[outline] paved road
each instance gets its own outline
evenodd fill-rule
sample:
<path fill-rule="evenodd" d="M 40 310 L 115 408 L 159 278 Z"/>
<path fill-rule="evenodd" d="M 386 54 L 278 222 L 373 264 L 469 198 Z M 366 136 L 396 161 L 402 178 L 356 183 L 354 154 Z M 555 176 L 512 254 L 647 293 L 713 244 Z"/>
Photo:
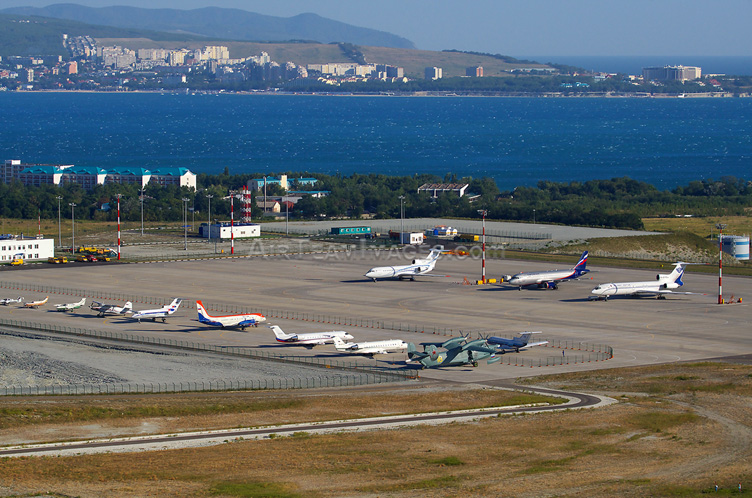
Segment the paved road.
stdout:
<path fill-rule="evenodd" d="M 59 456 L 111 452 L 125 452 L 170 449 L 221 444 L 235 440 L 268 438 L 273 434 L 281 436 L 288 436 L 301 432 L 319 434 L 346 431 L 376 430 L 422 424 L 445 424 L 497 416 L 560 410 L 589 408 L 607 405 L 616 402 L 610 398 L 534 387 L 523 387 L 506 384 L 505 388 L 517 388 L 549 395 L 567 398 L 567 402 L 560 405 L 534 406 L 520 406 L 500 408 L 464 410 L 460 411 L 369 418 L 357 420 L 345 420 L 264 427 L 209 431 L 197 433 L 182 433 L 62 443 L 28 445 L 9 447 L 0 450 L 0 457 L 43 456 Z"/>

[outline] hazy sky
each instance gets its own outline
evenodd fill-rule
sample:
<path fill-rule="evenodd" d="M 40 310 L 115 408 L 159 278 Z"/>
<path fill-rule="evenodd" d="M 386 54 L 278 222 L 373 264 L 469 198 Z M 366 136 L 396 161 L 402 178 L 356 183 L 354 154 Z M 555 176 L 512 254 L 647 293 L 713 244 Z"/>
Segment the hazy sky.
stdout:
<path fill-rule="evenodd" d="M 752 0 L 471 0 L 464 2 L 457 0 L 180 0 L 67 0 L 68 2 L 95 7 L 125 5 L 149 8 L 169 8 L 190 9 L 211 6 L 237 8 L 263 14 L 285 17 L 307 12 L 358 26 L 382 30 L 410 39 L 418 48 L 429 50 L 456 49 L 518 56 L 539 55 L 752 55 Z M 1 0 L 0 6 L 45 6 L 56 2 L 48 0 Z"/>

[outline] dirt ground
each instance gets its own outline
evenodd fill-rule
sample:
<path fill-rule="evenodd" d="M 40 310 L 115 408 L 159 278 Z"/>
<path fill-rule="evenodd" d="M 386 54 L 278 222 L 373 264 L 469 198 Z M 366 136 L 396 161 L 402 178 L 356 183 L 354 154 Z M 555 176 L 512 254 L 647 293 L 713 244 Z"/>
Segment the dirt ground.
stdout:
<path fill-rule="evenodd" d="M 297 434 L 293 437 L 231 443 L 212 447 L 131 454 L 84 455 L 75 457 L 3 459 L 0 463 L 0 496 L 25 496 L 46 492 L 58 496 L 248 496 L 311 497 L 554 496 L 703 496 L 719 485 L 721 495 L 748 495 L 747 487 L 752 486 L 752 366 L 737 364 L 708 362 L 621 369 L 532 378 L 527 383 L 605 394 L 618 399 L 619 403 L 600 409 L 486 419 L 479 422 L 372 432 L 322 435 Z M 91 410 L 86 420 L 65 420 L 65 412 L 77 417 L 66 399 L 45 398 L 38 419 L 33 421 L 37 400 L 20 398 L 2 404 L 4 439 L 21 431 L 51 431 L 56 425 L 75 435 L 98 434 L 103 427 L 120 427 L 120 431 L 178 430 L 202 427 L 234 427 L 263 423 L 318 419 L 335 415 L 393 413 L 418 406 L 500 403 L 498 390 L 459 388 L 395 391 L 385 389 L 338 392 L 275 392 L 218 396 L 213 402 L 228 408 L 221 413 L 189 413 L 184 407 L 205 405 L 209 400 L 191 395 L 122 398 L 109 405 L 112 411 Z M 128 415 L 127 405 L 146 407 L 145 415 Z M 49 423 L 57 408 L 56 423 Z"/>

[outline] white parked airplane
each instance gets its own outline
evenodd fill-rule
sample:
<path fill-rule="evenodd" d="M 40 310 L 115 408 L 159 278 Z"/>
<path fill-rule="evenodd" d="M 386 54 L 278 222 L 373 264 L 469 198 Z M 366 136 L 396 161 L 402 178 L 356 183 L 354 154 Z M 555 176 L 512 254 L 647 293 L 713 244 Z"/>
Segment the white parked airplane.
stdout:
<path fill-rule="evenodd" d="M 642 297 L 656 297 L 660 299 L 665 299 L 665 294 L 698 294 L 690 292 L 675 292 L 670 289 L 676 289 L 684 285 L 681 279 L 684 272 L 684 266 L 688 264 L 684 262 L 677 262 L 673 271 L 669 274 L 658 274 L 655 281 L 611 283 L 600 284 L 592 290 L 593 296 L 589 296 L 589 300 L 608 300 L 609 297 L 619 295 L 632 295 Z"/>
<path fill-rule="evenodd" d="M 332 331 L 312 333 L 292 334 L 285 333 L 279 326 L 271 325 L 270 327 L 273 331 L 276 337 L 277 342 L 287 343 L 293 345 L 299 345 L 311 349 L 315 346 L 334 342 L 334 337 L 338 337 L 344 340 L 350 340 L 354 338 L 352 335 L 344 331 Z"/>
<path fill-rule="evenodd" d="M 23 307 L 30 308 L 37 308 L 47 303 L 49 297 L 48 295 L 45 299 L 38 301 L 33 301 L 24 303 Z"/>
<path fill-rule="evenodd" d="M 135 311 L 131 318 L 137 319 L 139 322 L 143 319 L 150 319 L 155 322 L 159 317 L 163 323 L 166 321 L 166 317 L 175 313 L 179 307 L 182 300 L 178 298 L 174 298 L 170 304 L 157 309 L 139 311 Z"/>
<path fill-rule="evenodd" d="M 79 301 L 74 303 L 64 304 L 58 304 L 54 305 L 57 311 L 65 312 L 70 311 L 81 308 L 85 305 L 86 299 L 85 297 Z"/>
<path fill-rule="evenodd" d="M 443 251 L 443 246 L 438 246 L 431 250 L 427 258 L 423 259 L 414 259 L 410 265 L 391 266 L 375 267 L 370 269 L 364 276 L 373 279 L 375 282 L 377 278 L 398 278 L 402 281 L 405 277 L 414 280 L 415 275 L 424 275 L 433 270 L 435 266 L 436 262 Z"/>
<path fill-rule="evenodd" d="M 224 328 L 229 327 L 239 327 L 243 331 L 248 325 L 256 326 L 261 322 L 267 321 L 263 315 L 257 313 L 245 314 L 224 315 L 220 316 L 212 316 L 207 313 L 201 301 L 196 301 L 198 313 L 199 322 L 206 324 Z"/>
<path fill-rule="evenodd" d="M 395 340 L 375 341 L 355 343 L 345 343 L 340 337 L 333 337 L 335 347 L 339 352 L 364 355 L 371 357 L 376 354 L 386 354 L 392 352 L 398 352 L 407 349 L 408 344 L 401 340 Z"/>
<path fill-rule="evenodd" d="M 17 299 L 9 298 L 4 298 L 0 300 L 0 304 L 5 306 L 16 303 L 20 304 L 20 303 L 24 301 L 24 298 L 19 296 Z"/>
<path fill-rule="evenodd" d="M 89 308 L 98 312 L 98 317 L 103 317 L 106 315 L 124 315 L 132 312 L 132 302 L 128 301 L 121 307 L 116 305 L 108 304 L 104 304 L 100 302 L 93 301 Z"/>
<path fill-rule="evenodd" d="M 508 351 L 520 352 L 524 348 L 548 344 L 548 341 L 530 342 L 530 337 L 534 334 L 540 334 L 543 332 L 537 331 L 533 332 L 522 332 L 519 337 L 515 337 L 511 339 L 508 339 L 494 336 L 487 339 L 488 344 L 496 346 L 502 354 Z"/>
<path fill-rule="evenodd" d="M 579 261 L 573 268 L 566 270 L 555 270 L 532 272 L 525 272 L 514 275 L 507 275 L 502 278 L 503 282 L 513 286 L 517 286 L 521 291 L 523 287 L 532 287 L 552 289 L 557 290 L 559 282 L 569 280 L 577 280 L 584 274 L 590 271 L 586 267 L 588 251 L 584 251 Z"/>

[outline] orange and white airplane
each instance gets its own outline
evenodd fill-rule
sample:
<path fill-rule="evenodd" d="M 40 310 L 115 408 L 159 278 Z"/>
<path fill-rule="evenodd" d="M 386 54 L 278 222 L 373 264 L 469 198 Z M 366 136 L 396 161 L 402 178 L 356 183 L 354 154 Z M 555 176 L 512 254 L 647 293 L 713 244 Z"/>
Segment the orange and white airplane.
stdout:
<path fill-rule="evenodd" d="M 222 328 L 231 327 L 239 327 L 242 331 L 248 326 L 256 326 L 267 319 L 261 314 L 257 313 L 214 316 L 209 315 L 205 309 L 201 301 L 197 299 L 196 304 L 198 312 L 198 319 L 202 324 L 217 326 Z"/>
<path fill-rule="evenodd" d="M 47 296 L 44 300 L 38 301 L 32 301 L 24 303 L 23 307 L 28 308 L 37 308 L 47 303 L 49 296 Z"/>

